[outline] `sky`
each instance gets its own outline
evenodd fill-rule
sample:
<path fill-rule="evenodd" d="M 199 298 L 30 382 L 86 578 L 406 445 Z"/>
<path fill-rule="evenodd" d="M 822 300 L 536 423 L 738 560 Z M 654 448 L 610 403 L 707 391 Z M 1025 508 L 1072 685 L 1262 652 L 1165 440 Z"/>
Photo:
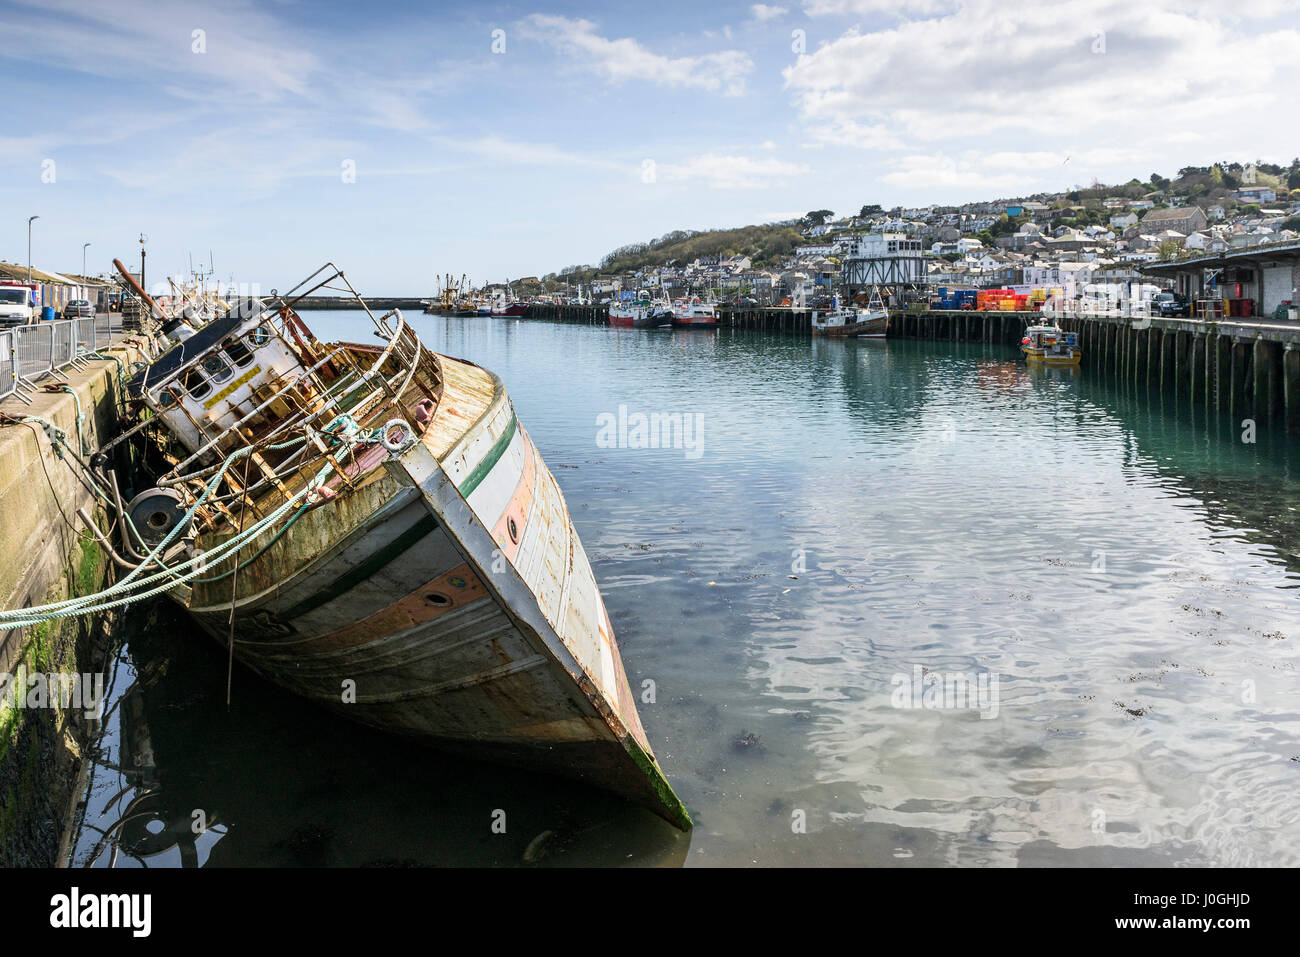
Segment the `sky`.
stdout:
<path fill-rule="evenodd" d="M 336 262 L 365 295 L 428 295 L 442 273 L 498 282 L 598 261 L 611 249 L 676 230 L 736 226 L 797 217 L 814 208 L 851 214 L 867 203 L 908 206 L 988 200 L 1139 177 L 1222 160 L 1288 162 L 1300 152 L 1300 0 L 900 0 L 782 0 L 778 3 L 412 3 L 255 0 L 156 3 L 145 0 L 0 0 L 0 260 L 26 263 L 28 218 L 33 215 L 33 264 L 78 273 L 85 242 L 89 272 L 107 271 L 114 256 L 135 264 L 145 234 L 151 279 L 209 261 L 220 279 L 285 290 L 326 260 Z"/>

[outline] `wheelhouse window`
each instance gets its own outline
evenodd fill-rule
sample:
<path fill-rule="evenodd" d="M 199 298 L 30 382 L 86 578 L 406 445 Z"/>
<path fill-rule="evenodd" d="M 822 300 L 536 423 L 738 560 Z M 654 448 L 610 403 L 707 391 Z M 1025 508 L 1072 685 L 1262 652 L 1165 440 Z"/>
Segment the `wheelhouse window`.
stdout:
<path fill-rule="evenodd" d="M 249 347 L 241 340 L 236 339 L 228 343 L 223 350 L 227 359 L 236 366 L 241 367 L 249 364 L 253 358 L 253 354 Z"/>
<path fill-rule="evenodd" d="M 195 367 L 186 372 L 181 382 L 183 388 L 188 395 L 196 399 L 201 399 L 211 392 L 211 387 L 201 372 Z"/>
<path fill-rule="evenodd" d="M 213 354 L 203 360 L 202 365 L 204 371 L 214 384 L 219 384 L 226 381 L 232 377 L 233 373 L 230 367 L 219 354 Z"/>

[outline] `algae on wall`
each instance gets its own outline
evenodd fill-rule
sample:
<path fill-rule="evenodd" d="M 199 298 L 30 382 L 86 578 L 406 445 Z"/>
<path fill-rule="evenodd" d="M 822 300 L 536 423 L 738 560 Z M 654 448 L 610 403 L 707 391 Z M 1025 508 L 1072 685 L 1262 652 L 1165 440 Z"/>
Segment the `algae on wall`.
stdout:
<path fill-rule="evenodd" d="M 14 707 L 8 694 L 0 704 L 0 866 L 57 866 L 59 848 L 85 745 L 98 728 L 98 721 L 88 720 L 79 706 L 63 707 L 58 695 L 49 695 L 48 707 Z M 29 674 L 82 674 L 102 672 L 108 649 L 111 615 L 84 615 L 51 620 L 30 628 L 24 638 L 19 659 Z M 85 534 L 65 569 L 64 580 L 46 599 L 51 602 L 96 592 L 108 581 L 110 569 L 95 541 Z"/>

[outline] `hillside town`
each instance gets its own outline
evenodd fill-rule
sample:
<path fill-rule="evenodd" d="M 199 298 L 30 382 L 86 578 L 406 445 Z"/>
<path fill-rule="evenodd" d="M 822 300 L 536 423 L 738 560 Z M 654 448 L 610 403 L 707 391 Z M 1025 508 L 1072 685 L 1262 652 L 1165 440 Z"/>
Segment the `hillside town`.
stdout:
<path fill-rule="evenodd" d="M 1090 283 L 1170 282 L 1142 273 L 1142 266 L 1296 240 L 1300 235 L 1300 160 L 1287 167 L 1264 163 L 1186 167 L 1172 180 L 1153 173 L 1149 180 L 1108 187 L 1097 183 L 1089 188 L 953 206 L 895 207 L 865 206 L 855 214 L 837 216 L 830 210 L 814 210 L 799 220 L 774 225 L 797 228 L 802 241 L 786 255 L 765 260 L 736 250 L 625 270 L 615 269 L 618 257 L 613 253 L 598 267 L 578 267 L 509 284 L 516 292 L 548 292 L 566 298 L 597 302 L 642 289 L 672 297 L 686 291 L 726 301 L 762 306 L 811 302 L 850 279 L 846 265 L 884 250 L 909 252 L 922 261 L 924 274 L 913 276 L 919 286 L 981 288 L 1001 287 L 1078 288 Z M 635 248 L 653 251 L 659 240 Z"/>

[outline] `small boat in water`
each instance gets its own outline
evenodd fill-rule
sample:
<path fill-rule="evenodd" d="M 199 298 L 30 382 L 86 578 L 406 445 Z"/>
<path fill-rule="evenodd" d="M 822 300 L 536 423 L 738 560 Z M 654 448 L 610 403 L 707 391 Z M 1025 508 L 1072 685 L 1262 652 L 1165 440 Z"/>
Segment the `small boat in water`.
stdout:
<path fill-rule="evenodd" d="M 1077 339 L 1077 334 L 1065 332 L 1056 325 L 1044 324 L 1029 327 L 1021 341 L 1021 348 L 1027 362 L 1053 366 L 1078 366 L 1081 362 L 1081 352 Z"/>
<path fill-rule="evenodd" d="M 526 312 L 528 307 L 526 303 L 519 299 L 502 295 L 494 299 L 491 306 L 491 315 L 495 317 L 522 317 Z"/>
<path fill-rule="evenodd" d="M 376 317 L 335 266 L 326 265 L 290 292 L 269 301 L 252 299 L 186 336 L 130 381 L 128 394 L 151 413 L 122 438 L 158 431 L 147 443 L 154 464 L 133 476 L 142 490 L 121 510 L 128 560 L 139 561 L 131 575 L 156 574 L 195 621 L 246 665 L 280 686 L 356 721 L 468 756 L 565 775 L 625 796 L 684 829 L 691 820 L 660 769 L 639 718 L 601 593 L 560 491 L 496 375 L 470 362 L 429 352 L 397 309 Z M 295 303 L 324 287 L 349 292 L 373 320 L 379 343 L 320 342 L 294 309 Z"/>
<path fill-rule="evenodd" d="M 866 310 L 860 310 L 852 306 L 842 306 L 837 296 L 832 301 L 832 308 L 827 312 L 815 314 L 810 325 L 814 336 L 833 337 L 886 338 L 888 326 L 888 312 L 882 304 L 878 305 L 873 301 Z"/>
<path fill-rule="evenodd" d="M 682 297 L 674 300 L 672 304 L 672 324 L 674 328 L 697 329 L 714 329 L 718 327 L 717 307 L 712 303 L 703 301 L 698 297 Z"/>

